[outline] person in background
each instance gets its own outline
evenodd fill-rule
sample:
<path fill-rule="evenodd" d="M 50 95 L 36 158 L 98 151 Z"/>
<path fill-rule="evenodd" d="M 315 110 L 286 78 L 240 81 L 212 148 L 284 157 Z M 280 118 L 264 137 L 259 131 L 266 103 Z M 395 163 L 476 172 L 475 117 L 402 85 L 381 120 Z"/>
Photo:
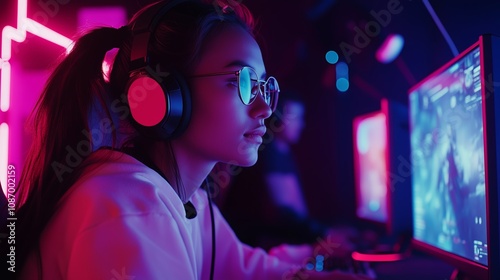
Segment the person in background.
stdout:
<path fill-rule="evenodd" d="M 284 244 L 294 244 L 299 245 L 320 243 L 325 240 L 336 242 L 347 253 L 353 248 L 348 234 L 322 223 L 310 215 L 304 195 L 303 185 L 298 164 L 293 151 L 294 146 L 299 143 L 305 124 L 305 105 L 299 93 L 293 90 L 284 90 L 280 95 L 276 111 L 266 122 L 268 129 L 265 143 L 260 148 L 258 164 L 248 168 L 242 168 L 240 173 L 233 178 L 224 199 L 220 204 L 221 211 L 239 238 L 245 243 L 268 250 L 274 247 Z"/>

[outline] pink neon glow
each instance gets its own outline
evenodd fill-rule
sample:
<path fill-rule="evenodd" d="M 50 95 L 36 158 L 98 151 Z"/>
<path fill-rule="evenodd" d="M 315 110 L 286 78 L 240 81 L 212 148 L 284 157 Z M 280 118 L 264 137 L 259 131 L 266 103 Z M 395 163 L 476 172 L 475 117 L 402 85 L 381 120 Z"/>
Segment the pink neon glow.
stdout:
<path fill-rule="evenodd" d="M 10 79 L 11 67 L 9 62 L 3 62 L 3 60 L 1 64 L 0 85 L 0 111 L 5 112 L 9 109 L 10 103 Z"/>
<path fill-rule="evenodd" d="M 387 185 L 388 181 L 387 172 L 387 138 L 386 115 L 382 112 L 376 112 L 359 116 L 355 118 L 353 122 L 354 140 L 354 155 L 356 179 L 356 193 L 357 201 L 356 210 L 357 216 L 361 218 L 379 222 L 386 223 L 388 218 L 387 205 Z"/>
<path fill-rule="evenodd" d="M 11 97 L 11 66 L 10 61 L 12 54 L 12 42 L 15 41 L 21 43 L 25 41 L 27 32 L 54 43 L 70 50 L 72 46 L 72 40 L 27 17 L 27 0 L 18 0 L 17 13 L 17 27 L 6 26 L 2 29 L 1 42 L 1 47 L 0 68 L 1 72 L 0 79 L 0 112 L 11 113 L 9 112 Z M 7 123 L 2 123 L 0 126 L 0 170 L 6 170 L 9 163 L 9 143 L 11 139 L 9 137 L 9 127 Z M 7 176 L 3 171 L 0 176 L 0 181 L 2 185 L 2 191 L 6 194 Z"/>
<path fill-rule="evenodd" d="M 2 187 L 2 191 L 6 194 L 7 186 L 7 167 L 8 163 L 9 141 L 9 128 L 7 124 L 6 123 L 2 123 L 1 125 L 0 123 L 0 155 L 2 155 L 0 158 L 0 168 L 3 172 L 0 173 L 0 182 Z"/>
<path fill-rule="evenodd" d="M 108 7 L 97 7 L 93 8 L 91 7 L 83 8 L 78 11 L 78 26 L 79 30 L 83 30 L 100 26 L 108 26 L 118 28 L 126 24 L 127 22 L 127 13 L 125 8 L 120 6 L 110 6 Z"/>
<path fill-rule="evenodd" d="M 352 258 L 355 260 L 359 261 L 372 262 L 388 262 L 401 260 L 404 258 L 403 254 L 394 253 L 390 253 L 384 254 L 383 253 L 379 254 L 376 253 L 372 254 L 368 254 L 356 252 L 352 252 Z"/>
<path fill-rule="evenodd" d="M 12 41 L 23 42 L 26 38 L 26 33 L 29 32 L 39 37 L 66 48 L 70 47 L 72 43 L 72 40 L 50 29 L 27 17 L 27 0 L 18 0 L 17 28 L 6 26 L 2 29 L 2 34 L 1 61 L 0 66 L 2 70 L 0 94 L 0 111 L 5 112 L 10 108 L 10 67 L 9 60 L 11 59 L 12 51 Z"/>
<path fill-rule="evenodd" d="M 125 8 L 120 6 L 110 6 L 108 7 L 93 7 L 83 8 L 78 11 L 78 29 L 81 31 L 98 27 L 104 26 L 108 26 L 118 28 L 126 24 L 127 22 L 127 13 Z M 117 48 L 112 50 L 108 51 L 103 62 L 102 68 L 103 70 L 104 78 L 107 82 L 109 79 L 109 74 L 114 58 L 117 53 Z"/>
<path fill-rule="evenodd" d="M 118 52 L 118 49 L 116 48 L 107 52 L 103 61 L 102 68 L 103 74 L 105 81 L 109 81 L 110 72 L 112 68 L 112 65 L 116 56 Z"/>
<path fill-rule="evenodd" d="M 404 39 L 401 35 L 397 34 L 390 34 L 385 40 L 376 52 L 376 58 L 379 62 L 384 63 L 389 63 L 393 61 L 400 53 L 404 45 Z"/>

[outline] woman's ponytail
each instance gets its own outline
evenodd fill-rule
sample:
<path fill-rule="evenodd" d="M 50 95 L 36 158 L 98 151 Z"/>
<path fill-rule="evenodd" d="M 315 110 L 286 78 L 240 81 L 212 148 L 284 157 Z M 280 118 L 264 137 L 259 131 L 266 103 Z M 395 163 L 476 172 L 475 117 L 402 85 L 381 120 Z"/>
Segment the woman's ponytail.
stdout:
<path fill-rule="evenodd" d="M 99 100 L 103 106 L 107 97 L 106 84 L 103 74 L 102 65 L 106 52 L 114 48 L 119 48 L 130 38 L 130 32 L 126 26 L 119 29 L 104 27 L 92 30 L 79 38 L 70 52 L 55 69 L 49 79 L 36 105 L 34 113 L 31 117 L 31 123 L 33 135 L 33 141 L 27 156 L 23 172 L 19 183 L 17 205 L 18 226 L 16 230 L 16 236 L 19 240 L 16 260 L 21 268 L 24 263 L 28 253 L 37 246 L 40 235 L 55 210 L 57 203 L 78 177 L 83 167 L 83 161 L 92 152 L 94 144 L 90 136 L 89 114 L 94 102 Z M 107 116 L 112 120 L 109 110 L 105 109 Z"/>

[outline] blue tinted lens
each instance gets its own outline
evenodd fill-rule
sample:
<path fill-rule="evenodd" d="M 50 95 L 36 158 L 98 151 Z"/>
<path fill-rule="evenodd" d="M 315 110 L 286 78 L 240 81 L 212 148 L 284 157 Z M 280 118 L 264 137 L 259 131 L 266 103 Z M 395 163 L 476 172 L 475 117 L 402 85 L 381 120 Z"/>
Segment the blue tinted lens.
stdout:
<path fill-rule="evenodd" d="M 239 94 L 241 99 L 243 103 L 247 105 L 251 103 L 251 95 L 252 85 L 251 76 L 252 76 L 251 72 L 252 72 L 250 68 L 248 67 L 243 67 L 240 72 L 239 75 Z"/>

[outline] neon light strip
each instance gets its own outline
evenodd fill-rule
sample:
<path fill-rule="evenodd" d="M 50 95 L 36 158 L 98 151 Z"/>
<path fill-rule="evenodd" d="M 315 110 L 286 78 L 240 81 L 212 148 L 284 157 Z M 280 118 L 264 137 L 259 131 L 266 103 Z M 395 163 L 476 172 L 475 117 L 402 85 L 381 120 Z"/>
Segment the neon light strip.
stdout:
<path fill-rule="evenodd" d="M 423 2 L 425 6 L 430 14 L 433 20 L 449 46 L 454 56 L 456 56 L 459 54 L 458 50 L 450 36 L 446 30 L 444 26 L 431 5 L 428 0 L 424 0 Z"/>
<path fill-rule="evenodd" d="M 9 109 L 10 103 L 10 82 L 11 70 L 10 63 L 8 62 L 2 62 L 1 65 L 0 84 L 0 111 L 5 112 Z"/>
<path fill-rule="evenodd" d="M 11 83 L 11 66 L 9 61 L 12 55 L 12 40 L 21 43 L 25 41 L 27 32 L 66 48 L 67 53 L 71 50 L 73 41 L 68 38 L 27 17 L 27 0 L 18 0 L 17 24 L 17 28 L 10 26 L 6 26 L 2 29 L 0 67 L 1 72 L 0 79 L 0 112 L 7 112 L 10 107 Z M 7 178 L 7 167 L 9 163 L 9 159 L 8 155 L 9 149 L 9 127 L 7 123 L 2 123 L 0 126 L 0 182 L 2 185 L 2 191 L 6 194 Z"/>
<path fill-rule="evenodd" d="M 56 44 L 62 47 L 66 48 L 70 47 L 70 46 L 73 42 L 72 40 L 46 27 L 37 22 L 30 19 L 26 19 L 27 26 L 26 30 L 35 35 L 39 36 L 39 37 Z"/>
<path fill-rule="evenodd" d="M 3 193 L 6 194 L 7 186 L 7 174 L 9 143 L 9 128 L 7 124 L 6 123 L 2 123 L 1 125 L 0 123 L 0 155 L 2 155 L 2 157 L 0 157 L 0 181 L 2 188 Z"/>
<path fill-rule="evenodd" d="M 404 258 L 404 255 L 400 253 L 381 253 L 379 254 L 375 253 L 371 254 L 361 253 L 354 251 L 351 255 L 354 260 L 368 262 L 389 262 L 401 260 Z"/>
<path fill-rule="evenodd" d="M 0 66 L 2 70 L 0 93 L 0 111 L 5 112 L 10 108 L 10 79 L 11 75 L 9 59 L 10 61 L 12 53 L 12 41 L 23 42 L 26 38 L 26 32 L 29 32 L 39 37 L 63 47 L 69 50 L 72 45 L 72 40 L 50 29 L 31 19 L 27 18 L 27 0 L 18 0 L 17 28 L 9 26 L 4 27 L 2 31 L 2 42 Z"/>

